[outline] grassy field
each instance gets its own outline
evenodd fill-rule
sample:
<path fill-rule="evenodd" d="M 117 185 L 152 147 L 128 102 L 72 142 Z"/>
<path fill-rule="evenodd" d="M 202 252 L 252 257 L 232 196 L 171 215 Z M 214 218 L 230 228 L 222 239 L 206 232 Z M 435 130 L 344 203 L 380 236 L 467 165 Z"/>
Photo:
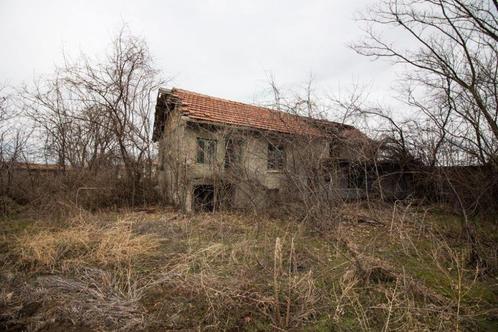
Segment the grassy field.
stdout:
<path fill-rule="evenodd" d="M 0 255 L 0 329 L 48 331 L 133 330 L 197 330 L 264 331 L 268 330 L 321 331 L 434 331 L 467 330 L 498 331 L 498 326 L 496 256 L 497 230 L 493 223 L 482 221 L 479 229 L 482 251 L 488 264 L 486 270 L 467 265 L 468 249 L 462 240 L 458 217 L 433 209 L 416 209 L 400 206 L 380 206 L 372 208 L 350 205 L 343 208 L 337 218 L 315 227 L 290 219 L 275 219 L 237 214 L 219 213 L 183 215 L 170 209 L 90 213 L 81 212 L 56 219 L 25 213 L 1 220 Z"/>

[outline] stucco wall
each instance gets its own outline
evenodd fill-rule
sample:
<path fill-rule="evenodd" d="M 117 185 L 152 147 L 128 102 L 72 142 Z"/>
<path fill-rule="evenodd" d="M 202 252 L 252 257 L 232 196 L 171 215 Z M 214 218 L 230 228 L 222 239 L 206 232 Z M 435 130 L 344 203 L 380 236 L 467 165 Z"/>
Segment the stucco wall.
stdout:
<path fill-rule="evenodd" d="M 235 208 L 254 208 L 256 209 L 263 208 L 266 203 L 266 190 L 280 188 L 281 184 L 285 177 L 283 171 L 267 170 L 267 148 L 268 142 L 263 138 L 251 132 L 241 131 L 236 133 L 242 142 L 239 164 L 236 170 L 227 170 L 224 168 L 225 148 L 225 138 L 228 134 L 226 130 L 221 129 L 214 131 L 209 130 L 202 127 L 194 127 L 190 126 L 186 128 L 184 136 L 186 163 L 191 185 L 215 183 L 222 181 L 236 185 L 233 200 L 233 204 Z M 212 164 L 200 164 L 196 162 L 197 142 L 197 138 L 213 139 L 217 141 L 216 150 L 216 161 Z M 290 157 L 286 155 L 287 159 Z"/>
<path fill-rule="evenodd" d="M 220 126 L 215 127 L 189 122 L 177 112 L 173 110 L 165 123 L 164 133 L 159 142 L 159 165 L 158 178 L 160 187 L 166 201 L 182 208 L 187 211 L 192 210 L 193 188 L 197 185 L 210 184 L 217 185 L 221 183 L 234 185 L 235 189 L 232 200 L 233 208 L 250 209 L 260 209 L 275 203 L 274 200 L 288 187 L 289 175 L 306 178 L 311 163 L 319 163 L 321 159 L 329 157 L 328 142 L 318 139 L 313 141 L 305 140 L 301 142 L 288 137 L 280 138 L 246 130 Z M 228 135 L 240 138 L 242 142 L 239 165 L 236 169 L 224 169 L 225 145 L 225 139 Z M 196 162 L 197 144 L 197 138 L 213 139 L 217 141 L 216 148 L 216 161 L 211 164 L 200 164 Z M 284 144 L 286 160 L 284 170 L 269 170 L 267 164 L 269 142 Z M 335 171 L 331 184 L 331 192 L 341 192 L 336 189 L 344 186 L 343 174 Z M 358 194 L 346 191 L 341 191 L 348 196 Z"/>
<path fill-rule="evenodd" d="M 159 156 L 158 183 L 163 197 L 166 202 L 184 208 L 186 204 L 185 190 L 183 189 L 186 185 L 187 174 L 185 171 L 185 157 L 184 136 L 186 125 L 186 121 L 181 116 L 179 112 L 172 112 L 165 122 L 164 133 L 159 141 L 158 148 Z"/>

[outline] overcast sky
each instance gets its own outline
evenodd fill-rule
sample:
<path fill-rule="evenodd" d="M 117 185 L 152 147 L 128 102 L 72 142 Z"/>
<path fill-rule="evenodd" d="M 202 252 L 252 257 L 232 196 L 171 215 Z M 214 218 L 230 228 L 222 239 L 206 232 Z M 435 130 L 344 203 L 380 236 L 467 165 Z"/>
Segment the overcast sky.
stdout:
<path fill-rule="evenodd" d="M 340 89 L 344 92 L 354 81 L 367 86 L 374 100 L 387 101 L 392 94 L 390 89 L 396 76 L 393 67 L 383 61 L 371 62 L 373 60 L 357 55 L 346 45 L 363 35 L 353 18 L 356 12 L 365 8 L 375 0 L 323 1 L 319 0 L 297 1 L 246 0 L 134 1 L 42 1 L 0 0 L 0 83 L 15 85 L 51 71 L 56 63 L 60 63 L 62 50 L 73 57 L 80 52 L 93 55 L 104 52 L 112 37 L 126 21 L 132 33 L 146 38 L 156 64 L 166 78 L 173 78 L 171 85 L 211 95 L 249 102 L 255 101 L 267 86 L 268 76 L 273 75 L 282 86 L 295 86 L 306 81 L 312 74 L 318 91 L 334 94 Z"/>

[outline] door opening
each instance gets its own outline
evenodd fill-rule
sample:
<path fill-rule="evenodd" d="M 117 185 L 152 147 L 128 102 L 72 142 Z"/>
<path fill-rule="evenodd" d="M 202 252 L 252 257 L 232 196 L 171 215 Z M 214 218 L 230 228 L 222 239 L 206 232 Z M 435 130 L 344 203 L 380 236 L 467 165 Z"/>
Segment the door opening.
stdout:
<path fill-rule="evenodd" d="M 193 191 L 194 197 L 193 201 L 194 205 L 194 211 L 214 211 L 214 185 L 195 185 Z"/>

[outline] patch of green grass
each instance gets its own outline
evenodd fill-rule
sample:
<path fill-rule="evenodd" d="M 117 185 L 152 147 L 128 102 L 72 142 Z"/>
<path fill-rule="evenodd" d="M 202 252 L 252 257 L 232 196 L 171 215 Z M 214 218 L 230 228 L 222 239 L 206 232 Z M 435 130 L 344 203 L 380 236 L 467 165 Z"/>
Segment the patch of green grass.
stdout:
<path fill-rule="evenodd" d="M 494 332 L 498 331 L 498 318 L 487 318 L 483 317 L 485 318 L 479 318 L 472 322 L 472 323 L 474 330 L 484 332 Z"/>

